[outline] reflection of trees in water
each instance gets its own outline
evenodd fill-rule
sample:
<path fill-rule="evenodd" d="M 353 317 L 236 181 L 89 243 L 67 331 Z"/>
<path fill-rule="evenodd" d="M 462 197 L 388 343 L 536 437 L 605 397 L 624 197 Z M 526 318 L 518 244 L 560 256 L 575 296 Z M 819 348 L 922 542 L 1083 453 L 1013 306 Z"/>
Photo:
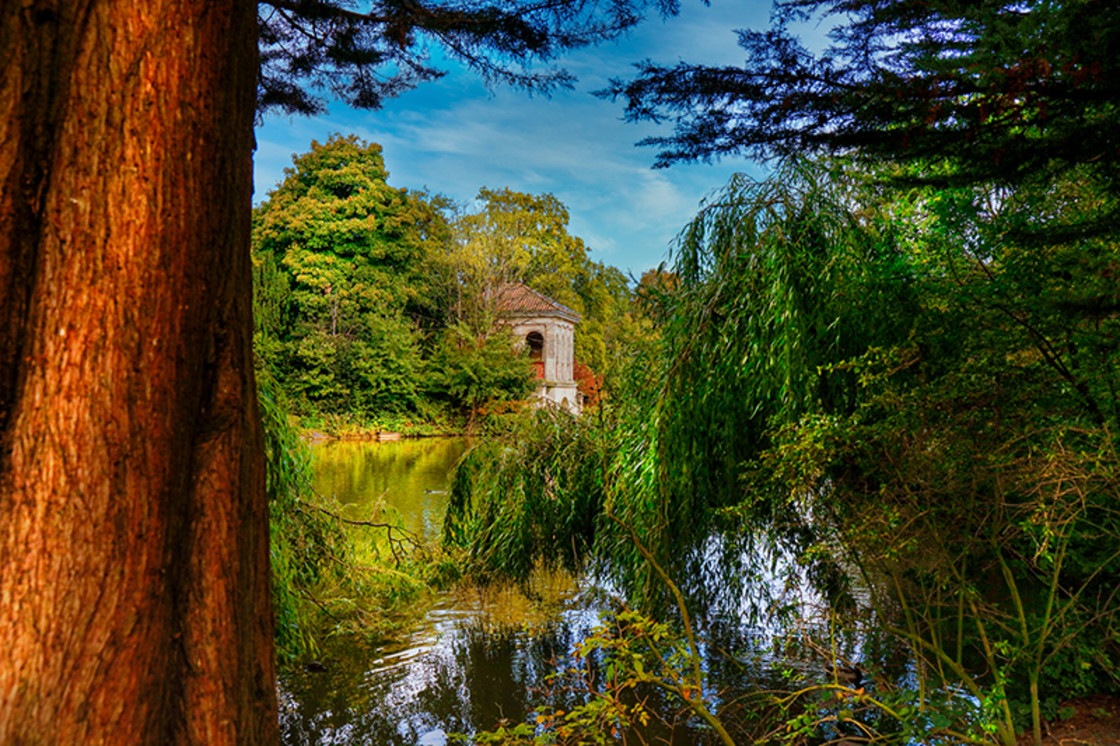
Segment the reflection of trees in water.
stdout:
<path fill-rule="evenodd" d="M 467 733 L 492 729 L 503 718 L 516 722 L 527 720 L 535 709 L 544 706 L 569 711 L 590 696 L 588 686 L 602 691 L 605 663 L 595 654 L 577 663 L 570 654 L 594 624 L 594 612 L 584 608 L 563 613 L 555 623 L 530 629 L 486 623 L 477 617 L 429 630 L 417 648 L 392 651 L 333 641 L 324 654 L 330 670 L 320 674 L 297 672 L 283 682 L 286 706 L 281 711 L 284 744 L 370 743 L 390 746 L 441 743 L 440 733 Z M 781 661 L 771 654 L 771 637 L 735 623 L 708 622 L 704 629 L 703 666 L 725 723 L 739 742 L 748 743 L 772 729 L 781 713 L 751 693 L 789 688 L 778 670 L 803 660 L 807 679 L 823 683 L 825 665 L 811 649 L 784 648 Z M 652 688 L 636 692 L 663 720 L 652 720 L 640 735 L 649 743 L 694 746 L 716 743 L 711 733 L 700 728 L 677 703 Z M 587 672 L 583 680 L 572 678 L 546 686 L 548 675 L 571 667 Z M 845 640 L 864 654 L 888 653 L 871 640 Z M 904 657 L 893 651 L 896 665 L 904 667 Z M 394 655 L 409 659 L 405 662 L 392 665 Z"/>
<path fill-rule="evenodd" d="M 370 441 L 333 441 L 313 447 L 314 488 L 319 492 L 336 499 L 347 508 L 352 518 L 370 519 L 370 510 L 381 500 L 384 506 L 400 515 L 406 527 L 435 539 L 442 527 L 442 518 L 445 507 L 448 474 L 467 447 L 467 440 L 460 438 L 425 438 L 381 443 Z"/>
<path fill-rule="evenodd" d="M 378 651 L 336 644 L 324 652 L 330 663 L 327 673 L 295 672 L 283 681 L 284 701 L 281 717 L 284 744 L 362 743 L 411 746 L 433 731 L 468 733 L 490 727 L 501 718 L 524 719 L 539 702 L 533 689 L 552 670 L 549 662 L 571 648 L 574 632 L 556 627 L 541 635 L 511 629 L 501 630 L 474 622 L 448 630 L 443 641 L 402 666 L 378 668 Z"/>

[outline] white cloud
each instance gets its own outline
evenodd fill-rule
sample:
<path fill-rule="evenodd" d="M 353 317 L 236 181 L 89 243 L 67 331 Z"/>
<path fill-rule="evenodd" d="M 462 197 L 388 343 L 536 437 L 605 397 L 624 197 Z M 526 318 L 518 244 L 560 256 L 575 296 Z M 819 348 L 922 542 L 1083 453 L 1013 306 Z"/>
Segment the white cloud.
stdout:
<path fill-rule="evenodd" d="M 712 8 L 688 7 L 682 19 L 663 24 L 653 20 L 619 45 L 581 51 L 566 62 L 581 78 L 578 91 L 558 93 L 552 100 L 501 90 L 491 94 L 466 74 L 453 73 L 404 96 L 379 112 L 356 112 L 336 104 L 329 115 L 315 118 L 268 118 L 259 130 L 255 171 L 258 200 L 263 199 L 291 163 L 291 154 L 306 151 L 311 139 L 325 140 L 331 132 L 352 133 L 382 145 L 392 185 L 428 189 L 467 202 L 484 186 L 555 194 L 571 211 L 571 231 L 585 240 L 596 258 L 637 274 L 665 259 L 669 243 L 696 209 L 701 198 L 727 181 L 731 172 L 749 165 L 682 166 L 656 171 L 650 169 L 655 149 L 634 147 L 634 142 L 658 131 L 650 125 L 631 126 L 620 121 L 621 104 L 593 98 L 588 91 L 603 86 L 609 77 L 631 75 L 630 62 L 647 57 L 670 64 L 682 59 L 729 65 L 743 59 L 731 29 L 765 23 L 769 2 L 724 4 L 714 0 Z"/>

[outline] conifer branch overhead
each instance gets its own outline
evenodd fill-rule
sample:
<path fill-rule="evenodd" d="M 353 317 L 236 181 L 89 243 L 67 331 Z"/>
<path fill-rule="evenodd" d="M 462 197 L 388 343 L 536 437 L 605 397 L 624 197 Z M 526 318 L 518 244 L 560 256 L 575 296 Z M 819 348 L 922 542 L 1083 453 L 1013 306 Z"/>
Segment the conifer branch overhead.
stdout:
<path fill-rule="evenodd" d="M 1012 4 L 990 0 L 778 0 L 771 30 L 738 30 L 739 43 L 748 57 L 741 68 L 641 62 L 633 80 L 614 79 L 599 95 L 624 101 L 627 120 L 674 122 L 674 133 L 642 142 L 660 148 L 656 166 L 736 155 L 771 157 L 802 151 L 859 152 L 878 159 L 951 159 L 957 182 L 1013 181 L 1086 163 L 1113 182 L 1120 172 L 1120 110 L 1120 6 L 1104 0 L 1031 1 Z M 813 53 L 797 39 L 796 25 L 813 19 L 832 26 L 829 49 Z"/>
<path fill-rule="evenodd" d="M 550 64 L 560 52 L 616 38 L 638 24 L 651 8 L 663 16 L 676 14 L 675 0 L 522 0 L 500 3 L 489 0 L 426 1 L 416 0 L 374 0 L 365 3 L 348 0 L 266 0 L 259 5 L 261 72 L 258 89 L 259 111 L 277 109 L 290 113 L 315 114 L 323 111 L 326 100 L 333 97 L 358 108 L 379 109 L 387 99 L 445 74 L 445 68 L 432 57 L 436 50 L 479 74 L 488 85 L 500 83 L 547 95 L 560 88 L 570 87 L 574 79 L 568 71 Z"/>

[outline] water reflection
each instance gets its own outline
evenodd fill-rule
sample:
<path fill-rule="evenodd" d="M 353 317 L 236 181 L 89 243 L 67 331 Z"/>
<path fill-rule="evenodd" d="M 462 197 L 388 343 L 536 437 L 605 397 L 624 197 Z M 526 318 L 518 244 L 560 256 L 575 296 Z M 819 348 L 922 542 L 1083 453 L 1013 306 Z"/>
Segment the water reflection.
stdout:
<path fill-rule="evenodd" d="M 543 692 L 544 680 L 560 666 L 573 666 L 572 651 L 598 621 L 605 599 L 564 574 L 537 573 L 529 599 L 516 588 L 460 589 L 440 595 L 424 618 L 393 644 L 374 646 L 350 639 L 327 640 L 321 653 L 326 672 L 291 671 L 280 684 L 282 737 L 285 744 L 373 744 L 389 746 L 443 746 L 449 733 L 470 733 L 494 728 L 501 718 L 523 722 L 535 708 L 545 705 L 569 710 L 588 693 L 556 686 Z M 468 445 L 462 438 L 381 443 L 340 442 L 317 445 L 313 450 L 316 490 L 337 498 L 353 518 L 368 518 L 381 505 L 398 512 L 407 528 L 429 539 L 439 537 L 446 505 L 448 473 Z M 750 743 L 775 725 L 758 698 L 735 699 L 742 692 L 785 689 L 799 682 L 824 682 L 824 657 L 810 650 L 770 648 L 775 630 L 745 626 L 739 618 L 720 623 L 712 619 L 702 625 L 704 667 L 712 687 L 710 692 L 740 743 Z M 698 728 L 681 708 L 651 690 L 641 694 L 668 722 L 651 722 L 644 742 L 685 745 L 715 743 L 713 735 Z M 857 640 L 835 641 L 854 658 L 873 651 Z M 817 639 L 830 639 L 827 629 L 811 631 Z M 797 672 L 794 679 L 782 678 L 781 669 Z M 577 665 L 595 667 L 595 659 Z"/>
<path fill-rule="evenodd" d="M 598 621 L 597 605 L 569 579 L 566 592 L 532 603 L 510 588 L 497 593 L 474 590 L 448 595 L 427 615 L 426 620 L 401 643 L 379 648 L 335 641 L 323 651 L 329 669 L 324 673 L 295 672 L 282 682 L 281 720 L 285 744 L 384 744 L 388 746 L 443 746 L 449 733 L 469 733 L 493 728 L 503 718 L 519 723 L 542 705 L 568 710 L 587 697 L 579 688 L 543 687 L 547 677 L 559 667 L 586 666 L 598 674 L 596 660 L 575 662 L 570 653 Z M 704 649 L 706 670 L 731 691 L 773 677 L 774 673 L 757 661 L 727 661 L 719 650 L 742 649 L 747 640 L 724 630 L 716 644 Z M 647 742 L 680 746 L 717 743 L 713 735 L 696 727 L 679 707 L 665 702 L 658 691 L 641 693 L 653 710 L 663 712 L 668 722 L 651 721 L 643 736 Z M 724 715 L 748 728 L 760 713 L 744 713 L 727 701 Z M 558 578 L 553 584 L 559 588 L 566 583 Z"/>
<path fill-rule="evenodd" d="M 597 619 L 572 579 L 554 576 L 551 592 L 532 602 L 514 589 L 462 590 L 442 596 L 426 617 L 403 641 L 387 646 L 365 646 L 355 642 L 330 641 L 322 652 L 328 670 L 322 673 L 294 672 L 282 681 L 282 725 L 285 744 L 339 744 L 434 745 L 447 743 L 446 733 L 478 731 L 492 727 L 502 718 L 523 719 L 540 701 L 532 689 L 552 671 L 552 662 L 564 656 Z"/>
<path fill-rule="evenodd" d="M 313 487 L 321 494 L 334 497 L 343 505 L 349 518 L 364 520 L 376 518 L 379 507 L 398 513 L 405 527 L 426 540 L 439 540 L 447 504 L 447 482 L 449 472 L 469 446 L 469 440 L 462 438 L 429 438 L 385 442 L 367 441 L 329 441 L 312 446 Z"/>

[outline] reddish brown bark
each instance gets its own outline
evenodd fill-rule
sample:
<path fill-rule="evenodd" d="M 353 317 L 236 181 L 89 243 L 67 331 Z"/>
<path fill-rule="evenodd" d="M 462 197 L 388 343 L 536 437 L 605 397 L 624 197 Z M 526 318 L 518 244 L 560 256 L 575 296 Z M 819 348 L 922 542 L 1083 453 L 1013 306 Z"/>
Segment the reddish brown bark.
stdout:
<path fill-rule="evenodd" d="M 252 372 L 249 246 L 252 132 L 256 66 L 254 4 L 235 0 L 95 0 L 64 2 L 8 0 L 0 4 L 0 390 L 0 743 L 167 744 L 271 743 L 277 739 L 262 448 Z"/>

